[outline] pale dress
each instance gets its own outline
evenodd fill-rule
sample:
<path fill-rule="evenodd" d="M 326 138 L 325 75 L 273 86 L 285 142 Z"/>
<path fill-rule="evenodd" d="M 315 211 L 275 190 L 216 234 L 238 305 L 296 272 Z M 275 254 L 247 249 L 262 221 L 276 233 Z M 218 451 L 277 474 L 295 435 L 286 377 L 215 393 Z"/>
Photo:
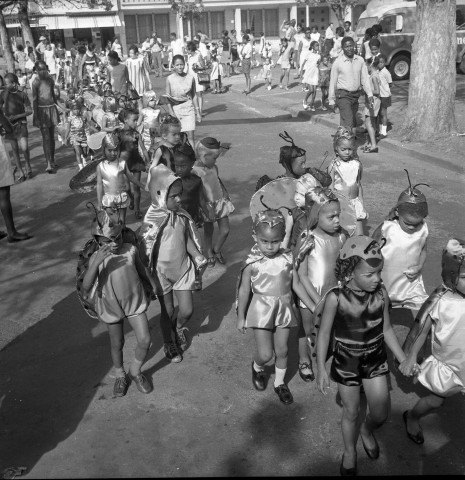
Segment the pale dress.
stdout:
<path fill-rule="evenodd" d="M 388 221 L 383 222 L 381 237 L 386 238 L 386 244 L 382 249 L 382 253 L 384 260 L 384 264 L 382 272 L 382 278 L 393 307 L 402 307 L 417 310 L 421 307 L 428 297 L 426 293 L 421 272 L 414 280 L 409 280 L 404 273 L 410 266 L 418 265 L 420 260 L 420 255 L 426 243 L 428 235 L 428 228 L 425 222 L 419 231 L 409 234 L 402 230 L 397 220 Z"/>
<path fill-rule="evenodd" d="M 146 69 L 143 57 L 139 57 L 134 59 L 130 58 L 126 59 L 126 65 L 128 72 L 129 79 L 135 89 L 141 97 L 146 90 Z"/>
<path fill-rule="evenodd" d="M 319 75 L 318 66 L 318 61 L 321 59 L 320 54 L 318 54 L 311 51 L 307 54 L 307 59 L 304 66 L 304 70 L 303 83 L 313 86 L 318 86 Z"/>
<path fill-rule="evenodd" d="M 174 113 L 181 123 L 181 131 L 186 132 L 195 131 L 195 112 L 192 99 L 195 94 L 196 90 L 194 77 L 188 73 L 182 76 L 174 73 L 167 78 L 167 93 L 173 97 L 186 100 L 185 102 L 178 105 L 173 105 Z"/>
<path fill-rule="evenodd" d="M 158 120 L 160 113 L 160 109 L 155 109 L 150 107 L 142 108 L 143 121 L 142 126 L 142 137 L 144 145 L 147 151 L 148 151 L 150 147 L 152 142 L 152 138 L 150 130 L 153 129 L 157 129 L 158 125 Z"/>
<path fill-rule="evenodd" d="M 432 321 L 432 355 L 425 359 L 421 366 L 421 372 L 418 376 L 418 380 L 427 388 L 439 396 L 448 397 L 460 392 L 465 393 L 465 299 L 458 294 L 448 291 L 439 300 L 430 313 Z"/>
<path fill-rule="evenodd" d="M 293 257 L 291 252 L 282 253 L 273 258 L 264 257 L 250 265 L 251 271 L 251 284 L 252 298 L 247 311 L 245 328 L 257 328 L 268 329 L 290 327 L 297 325 L 297 315 L 292 292 L 293 264 Z"/>
<path fill-rule="evenodd" d="M 135 264 L 136 249 L 132 244 L 124 243 L 116 254 L 111 253 L 98 267 L 98 282 L 96 285 L 95 298 L 95 310 L 99 317 L 99 319 L 108 324 L 116 323 L 125 318 L 143 314 L 147 309 L 148 305 L 143 286 L 140 280 Z M 90 263 L 92 263 L 97 253 L 96 251 L 90 259 Z"/>
<path fill-rule="evenodd" d="M 201 62 L 200 58 L 201 56 L 200 52 L 196 52 L 193 56 L 188 56 L 187 63 L 186 68 L 187 66 L 187 73 L 193 76 L 195 80 L 196 88 L 196 92 L 200 92 L 204 91 L 204 86 L 199 83 L 197 74 L 193 69 L 193 65 L 196 64 L 200 67 L 201 66 L 200 62 Z"/>

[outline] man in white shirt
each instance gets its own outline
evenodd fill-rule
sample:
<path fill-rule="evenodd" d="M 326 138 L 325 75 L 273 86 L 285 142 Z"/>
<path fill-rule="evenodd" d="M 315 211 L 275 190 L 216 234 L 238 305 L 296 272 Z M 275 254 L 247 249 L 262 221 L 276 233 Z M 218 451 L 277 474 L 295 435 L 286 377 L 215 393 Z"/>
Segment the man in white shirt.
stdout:
<path fill-rule="evenodd" d="M 180 39 L 178 39 L 176 33 L 175 34 L 174 32 L 170 34 L 171 42 L 170 46 L 173 56 L 178 55 L 184 55 L 184 42 Z"/>
<path fill-rule="evenodd" d="M 310 40 L 313 41 L 317 41 L 319 44 L 320 42 L 321 34 L 319 33 L 317 28 L 316 26 L 312 26 L 312 31 L 310 36 Z"/>
<path fill-rule="evenodd" d="M 333 27 L 333 23 L 331 22 L 325 32 L 324 50 L 324 54 L 329 54 L 330 50 L 333 48 L 334 44 L 335 32 L 334 34 Z"/>
<path fill-rule="evenodd" d="M 351 37 L 354 41 L 356 45 L 357 43 L 357 36 L 354 31 L 351 30 L 351 22 L 349 21 L 345 21 L 344 24 L 344 36 L 347 37 Z"/>
<path fill-rule="evenodd" d="M 146 37 L 144 41 L 141 45 L 141 51 L 144 56 L 147 60 L 150 67 L 151 67 L 151 57 L 150 50 L 151 48 L 150 37 Z"/>
<path fill-rule="evenodd" d="M 156 77 L 162 76 L 163 68 L 163 64 L 162 60 L 163 58 L 162 54 L 163 48 L 162 40 L 156 36 L 156 31 L 152 35 L 151 44 L 152 66 L 154 70 Z"/>

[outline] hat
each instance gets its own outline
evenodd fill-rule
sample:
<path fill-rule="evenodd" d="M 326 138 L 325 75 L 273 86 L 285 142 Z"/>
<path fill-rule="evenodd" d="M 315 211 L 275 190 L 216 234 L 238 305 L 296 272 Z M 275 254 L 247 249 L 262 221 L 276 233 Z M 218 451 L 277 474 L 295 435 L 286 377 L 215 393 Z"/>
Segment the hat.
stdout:
<path fill-rule="evenodd" d="M 285 226 L 285 220 L 283 214 L 278 210 L 271 209 L 264 211 L 258 212 L 255 217 L 253 224 L 253 230 L 255 234 L 257 226 L 262 223 L 267 224 L 271 229 L 277 225 L 282 224 Z"/>
<path fill-rule="evenodd" d="M 102 147 L 104 148 L 109 147 L 107 148 L 117 149 L 120 143 L 120 139 L 118 135 L 114 132 L 111 133 L 107 133 L 104 138 L 103 136 L 102 143 Z"/>
<path fill-rule="evenodd" d="M 372 238 L 364 235 L 360 235 L 351 237 L 345 242 L 340 251 L 339 256 L 340 260 L 345 260 L 356 255 L 366 261 L 374 259 L 381 260 L 383 259 L 381 250 L 385 243 L 385 238 L 382 245 Z"/>
<path fill-rule="evenodd" d="M 42 36 L 39 37 L 39 41 L 40 41 L 46 40 L 46 37 L 42 35 Z"/>
<path fill-rule="evenodd" d="M 108 59 L 109 58 L 111 58 L 118 61 L 122 61 L 121 60 L 117 52 L 113 50 L 107 54 Z"/>
<path fill-rule="evenodd" d="M 221 147 L 221 143 L 217 140 L 211 137 L 206 137 L 201 140 L 200 139 L 200 144 L 209 149 L 220 149 Z"/>
<path fill-rule="evenodd" d="M 94 236 L 102 236 L 107 238 L 113 240 L 117 237 L 122 233 L 123 225 L 121 221 L 111 218 L 108 214 L 105 209 L 98 211 L 96 210 L 95 205 L 91 202 L 86 203 L 87 208 L 94 208 L 95 216 L 92 222 L 91 229 L 91 234 Z"/>
<path fill-rule="evenodd" d="M 460 270 L 465 260 L 465 241 L 460 239 L 453 238 L 449 240 L 443 252 L 442 259 L 442 278 L 445 285 L 455 291 Z"/>
<path fill-rule="evenodd" d="M 402 192 L 399 197 L 397 203 L 396 207 L 406 203 L 416 204 L 423 203 L 427 203 L 425 195 L 419 190 L 416 187 L 420 185 L 424 185 L 429 187 L 429 185 L 424 183 L 419 183 L 412 186 L 409 175 L 409 173 L 405 168 L 404 170 L 407 175 L 409 183 L 409 187 Z"/>

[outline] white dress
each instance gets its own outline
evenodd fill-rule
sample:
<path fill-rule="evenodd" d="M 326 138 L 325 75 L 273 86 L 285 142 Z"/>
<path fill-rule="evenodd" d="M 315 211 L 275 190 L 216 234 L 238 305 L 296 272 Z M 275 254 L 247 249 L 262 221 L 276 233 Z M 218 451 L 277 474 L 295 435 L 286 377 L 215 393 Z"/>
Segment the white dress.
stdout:
<path fill-rule="evenodd" d="M 193 65 L 196 64 L 200 66 L 201 59 L 200 61 L 201 53 L 197 52 L 193 55 L 188 56 L 187 67 L 187 73 L 188 73 L 194 77 L 196 85 L 196 92 L 200 92 L 204 91 L 204 86 L 200 84 L 199 85 L 197 73 L 193 70 Z"/>
<path fill-rule="evenodd" d="M 306 62 L 304 66 L 304 70 L 305 72 L 303 78 L 303 83 L 314 86 L 318 86 L 318 77 L 319 79 L 318 65 L 317 64 L 320 59 L 320 54 L 314 53 L 313 51 L 309 51 Z"/>
<path fill-rule="evenodd" d="M 384 260 L 384 264 L 382 272 L 382 279 L 386 288 L 393 307 L 400 307 L 418 310 L 429 296 L 426 293 L 421 272 L 415 279 L 410 280 L 405 276 L 404 272 L 411 266 L 419 264 L 420 256 L 422 250 L 426 243 L 428 235 L 428 228 L 426 222 L 422 226 L 419 231 L 410 234 L 403 231 L 400 226 L 397 220 L 387 221 L 383 222 L 382 231 L 382 237 L 386 238 L 386 244 L 382 249 L 382 253 Z"/>

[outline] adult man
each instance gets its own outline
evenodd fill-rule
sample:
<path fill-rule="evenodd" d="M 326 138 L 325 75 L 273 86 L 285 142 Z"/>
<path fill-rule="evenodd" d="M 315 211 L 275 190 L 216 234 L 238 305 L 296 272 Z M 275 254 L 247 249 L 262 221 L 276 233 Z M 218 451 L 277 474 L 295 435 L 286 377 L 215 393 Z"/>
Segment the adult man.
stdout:
<path fill-rule="evenodd" d="M 351 30 L 351 22 L 349 21 L 345 21 L 344 24 L 344 35 L 345 37 L 349 37 L 353 39 L 356 45 L 357 40 L 357 36 L 354 31 Z"/>
<path fill-rule="evenodd" d="M 372 108 L 374 100 L 367 69 L 365 62 L 361 57 L 355 54 L 355 41 L 350 37 L 344 37 L 342 40 L 342 46 L 343 54 L 334 61 L 331 72 L 329 91 L 329 106 L 336 104 L 340 112 L 340 125 L 348 128 L 352 128 L 355 134 L 356 122 L 356 116 L 358 109 L 358 99 L 361 93 L 361 87 L 365 91 L 370 105 Z"/>
<path fill-rule="evenodd" d="M 163 48 L 162 40 L 158 37 L 155 31 L 152 35 L 151 44 L 152 66 L 154 70 L 156 77 L 162 76 L 163 68 L 162 54 Z"/>
<path fill-rule="evenodd" d="M 330 50 L 333 48 L 334 44 L 334 40 L 335 34 L 333 28 L 333 22 L 330 22 L 329 26 L 328 27 L 325 32 L 324 51 L 325 54 L 329 54 Z"/>
<path fill-rule="evenodd" d="M 302 41 L 305 37 L 305 33 L 302 28 L 302 24 L 298 24 L 296 27 L 296 33 L 294 37 L 295 43 L 296 63 L 296 67 L 300 69 L 300 61 L 301 43 Z M 297 79 L 299 76 L 298 72 L 295 76 Z"/>
<path fill-rule="evenodd" d="M 46 48 L 46 41 L 47 41 L 46 37 L 42 35 L 42 36 L 39 37 L 39 42 L 36 47 L 35 49 L 38 60 L 43 60 L 44 56 L 44 52 Z"/>

